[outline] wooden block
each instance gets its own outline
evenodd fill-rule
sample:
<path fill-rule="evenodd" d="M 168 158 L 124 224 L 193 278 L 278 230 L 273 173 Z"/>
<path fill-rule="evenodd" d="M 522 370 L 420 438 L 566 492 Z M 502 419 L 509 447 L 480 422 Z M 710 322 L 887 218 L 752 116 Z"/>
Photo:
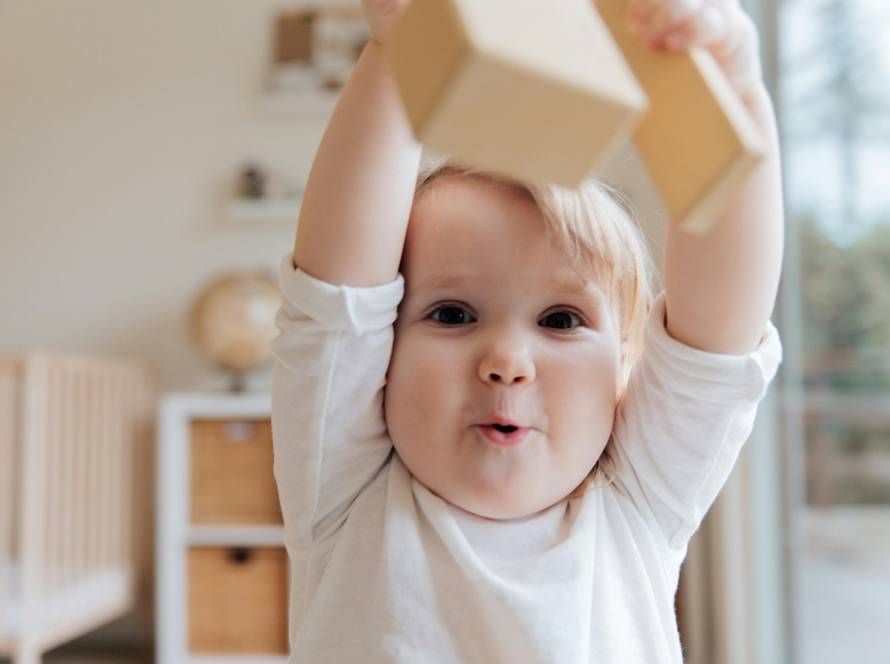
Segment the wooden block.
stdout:
<path fill-rule="evenodd" d="M 197 654 L 286 654 L 288 650 L 287 614 L 288 592 L 287 554 L 283 547 L 260 547 L 232 548 L 220 547 L 196 547 L 188 550 L 188 651 Z"/>
<path fill-rule="evenodd" d="M 196 420 L 191 423 L 191 468 L 190 523 L 203 525 L 224 524 L 257 525 L 280 524 L 282 519 L 273 470 L 273 453 L 271 427 L 269 420 Z"/>
<path fill-rule="evenodd" d="M 730 198 L 764 156 L 765 143 L 755 123 L 712 56 L 702 49 L 694 49 L 688 53 L 673 53 L 647 50 L 638 35 L 630 31 L 626 23 L 628 0 L 596 0 L 596 4 L 612 35 L 648 97 L 651 105 L 633 135 L 634 143 L 667 209 L 670 221 L 690 232 L 705 233 L 718 218 Z"/>
<path fill-rule="evenodd" d="M 395 24 L 387 42 L 388 57 L 415 137 L 429 148 L 474 166 L 524 181 L 551 182 L 572 188 L 608 162 L 627 140 L 648 103 L 590 0 L 412 0 Z"/>

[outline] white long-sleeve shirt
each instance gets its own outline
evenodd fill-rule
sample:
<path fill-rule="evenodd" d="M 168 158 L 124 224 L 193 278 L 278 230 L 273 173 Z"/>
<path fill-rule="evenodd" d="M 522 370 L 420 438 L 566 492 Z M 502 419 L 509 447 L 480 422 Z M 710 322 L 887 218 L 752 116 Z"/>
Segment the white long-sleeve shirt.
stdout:
<path fill-rule="evenodd" d="M 382 400 L 398 305 L 403 295 L 404 279 L 372 288 L 335 287 L 293 268 L 290 252 L 280 262 L 279 281 L 284 301 L 276 319 L 281 335 L 272 343 L 276 362 L 272 399 L 274 461 L 291 569 L 289 628 L 292 663 L 402 662 L 407 663 L 578 663 L 651 664 L 683 661 L 673 603 L 688 542 L 724 484 L 753 425 L 756 409 L 782 359 L 778 333 L 770 322 L 757 350 L 745 355 L 720 355 L 693 349 L 671 338 L 664 329 L 664 295 L 658 297 L 647 324 L 644 354 L 635 367 L 606 452 L 615 476 L 611 484 L 597 486 L 580 498 L 564 500 L 536 515 L 511 521 L 494 521 L 475 516 L 439 498 L 413 477 L 395 453 L 383 419 Z"/>

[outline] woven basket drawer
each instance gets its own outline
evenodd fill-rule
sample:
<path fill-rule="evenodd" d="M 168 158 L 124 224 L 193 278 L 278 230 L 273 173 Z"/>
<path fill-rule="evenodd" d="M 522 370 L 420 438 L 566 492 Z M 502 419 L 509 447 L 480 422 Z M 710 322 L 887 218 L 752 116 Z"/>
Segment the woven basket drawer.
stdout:
<path fill-rule="evenodd" d="M 258 525 L 281 524 L 282 518 L 273 472 L 273 457 L 271 423 L 267 420 L 194 420 L 190 424 L 191 444 L 191 523 L 198 525 Z"/>
<path fill-rule="evenodd" d="M 286 654 L 288 649 L 287 636 L 287 604 L 288 586 L 286 549 L 279 547 L 194 547 L 188 550 L 188 650 L 193 653 Z"/>

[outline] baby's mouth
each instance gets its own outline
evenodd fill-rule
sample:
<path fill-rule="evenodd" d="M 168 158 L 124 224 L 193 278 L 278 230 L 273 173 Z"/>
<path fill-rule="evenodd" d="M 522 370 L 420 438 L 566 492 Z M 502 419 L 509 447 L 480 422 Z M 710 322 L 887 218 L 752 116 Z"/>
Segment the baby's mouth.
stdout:
<path fill-rule="evenodd" d="M 477 425 L 480 431 L 486 440 L 500 446 L 511 446 L 516 445 L 523 441 L 532 429 L 521 427 L 514 425 L 490 424 Z"/>

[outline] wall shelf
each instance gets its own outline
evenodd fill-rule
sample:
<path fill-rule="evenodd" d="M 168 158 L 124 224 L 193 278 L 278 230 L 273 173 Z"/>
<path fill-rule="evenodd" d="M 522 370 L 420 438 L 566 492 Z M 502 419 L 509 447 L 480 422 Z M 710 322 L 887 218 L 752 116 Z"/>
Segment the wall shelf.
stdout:
<path fill-rule="evenodd" d="M 260 199 L 232 199 L 228 205 L 228 216 L 233 221 L 246 224 L 282 221 L 296 223 L 299 214 L 302 197 Z"/>
<path fill-rule="evenodd" d="M 270 119 L 302 120 L 313 123 L 324 122 L 330 117 L 339 96 L 339 90 L 333 91 L 318 88 L 310 91 L 295 90 L 265 91 L 255 99 L 255 116 Z"/>

